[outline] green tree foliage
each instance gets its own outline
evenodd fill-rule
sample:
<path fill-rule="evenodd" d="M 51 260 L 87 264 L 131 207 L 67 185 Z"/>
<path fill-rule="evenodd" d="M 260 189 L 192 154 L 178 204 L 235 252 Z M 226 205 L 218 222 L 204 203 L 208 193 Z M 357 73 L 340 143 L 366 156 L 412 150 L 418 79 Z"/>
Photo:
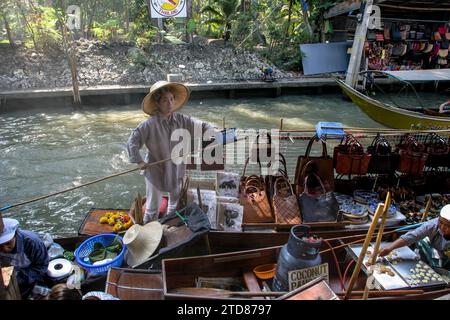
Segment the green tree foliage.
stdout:
<path fill-rule="evenodd" d="M 222 38 L 226 41 L 230 39 L 233 24 L 236 20 L 239 9 L 240 2 L 237 0 L 214 0 L 213 4 L 205 6 L 202 10 L 202 13 L 212 13 L 212 18 L 206 20 L 205 23 L 212 25 L 220 30 Z"/>
<path fill-rule="evenodd" d="M 344 0 L 303 0 L 309 6 L 306 12 L 301 0 L 190 0 L 189 19 L 164 19 L 164 30 L 158 29 L 156 21 L 149 16 L 149 0 L 78 0 L 74 3 L 64 0 L 0 0 L 0 41 L 7 42 L 21 41 L 27 45 L 43 50 L 57 46 L 61 41 L 61 28 L 56 21 L 55 10 L 65 11 L 63 7 L 73 3 L 81 7 L 81 29 L 72 33 L 76 40 L 81 37 L 106 41 L 131 41 L 144 50 L 149 50 L 152 44 L 165 38 L 174 43 L 191 40 L 193 34 L 209 37 L 222 38 L 238 48 L 253 49 L 257 46 L 269 62 L 285 68 L 297 68 L 301 60 L 299 45 L 303 43 L 317 42 L 323 39 L 322 32 L 324 23 L 323 14 L 329 8 Z M 136 54 L 136 66 L 146 66 L 141 54 Z"/>

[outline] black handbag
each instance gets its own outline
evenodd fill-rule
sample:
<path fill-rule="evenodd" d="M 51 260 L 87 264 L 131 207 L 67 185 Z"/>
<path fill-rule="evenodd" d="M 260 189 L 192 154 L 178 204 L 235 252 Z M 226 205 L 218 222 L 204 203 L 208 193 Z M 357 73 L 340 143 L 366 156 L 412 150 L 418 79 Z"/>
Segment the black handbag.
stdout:
<path fill-rule="evenodd" d="M 372 155 L 368 168 L 368 173 L 381 174 L 394 174 L 394 167 L 392 163 L 393 158 L 391 145 L 389 143 L 386 138 L 378 134 L 367 149 L 367 152 Z"/>
<path fill-rule="evenodd" d="M 307 176 L 305 179 L 305 191 L 300 195 L 298 200 L 300 209 L 301 216 L 304 223 L 316 222 L 336 222 L 338 214 L 339 209 L 339 205 L 335 197 L 334 192 L 326 192 L 325 188 L 319 176 L 316 176 L 320 182 L 323 192 L 320 196 L 316 197 L 311 196 L 308 194 L 308 190 L 306 184 Z"/>

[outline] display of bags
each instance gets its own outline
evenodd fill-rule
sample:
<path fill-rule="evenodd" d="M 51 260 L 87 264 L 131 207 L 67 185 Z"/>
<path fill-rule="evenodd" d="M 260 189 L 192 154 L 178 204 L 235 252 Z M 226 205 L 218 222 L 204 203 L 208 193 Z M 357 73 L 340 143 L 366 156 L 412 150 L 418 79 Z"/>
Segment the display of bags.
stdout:
<path fill-rule="evenodd" d="M 318 156 L 310 156 L 312 145 L 315 141 L 319 141 L 317 134 L 311 138 L 309 142 L 304 156 L 299 156 L 297 162 L 295 172 L 295 178 L 294 182 L 297 194 L 300 194 L 304 191 L 305 167 L 310 161 L 314 161 L 314 162 L 318 169 L 318 174 L 324 183 L 326 187 L 327 191 L 334 190 L 334 179 L 333 164 L 333 160 L 327 153 L 326 143 L 323 141 L 321 141 L 322 145 L 322 155 L 317 157 Z"/>
<path fill-rule="evenodd" d="M 392 174 L 394 171 L 394 167 L 392 163 L 393 158 L 391 145 L 389 143 L 386 138 L 378 134 L 367 149 L 367 151 L 371 156 L 367 172 L 377 174 Z"/>
<path fill-rule="evenodd" d="M 272 202 L 275 218 L 275 223 L 286 224 L 300 224 L 302 223 L 300 215 L 300 211 L 297 198 L 287 177 L 282 176 L 277 178 L 274 184 L 274 193 Z"/>
<path fill-rule="evenodd" d="M 334 148 L 334 152 L 333 157 L 334 165 L 337 174 L 343 174 L 341 175 L 349 174 L 364 175 L 367 173 L 369 162 L 371 158 L 371 154 L 365 152 L 363 147 L 352 135 L 348 134 L 343 142 L 339 145 Z"/>
<path fill-rule="evenodd" d="M 319 176 L 315 175 L 320 182 L 323 192 L 320 196 L 316 197 L 309 195 L 306 185 L 308 177 L 305 178 L 305 183 L 304 187 L 305 191 L 301 194 L 298 200 L 303 223 L 318 222 L 336 222 L 339 209 L 339 205 L 337 201 L 333 192 L 326 192 L 325 188 Z"/>
<path fill-rule="evenodd" d="M 426 162 L 426 166 L 434 168 L 441 167 L 450 167 L 450 148 L 447 142 L 441 137 L 435 133 L 430 133 L 426 138 L 424 143 L 426 148 L 426 152 L 428 153 L 428 157 Z"/>
<path fill-rule="evenodd" d="M 399 156 L 399 162 L 397 170 L 402 173 L 414 174 L 418 175 L 423 173 L 426 161 L 427 161 L 428 155 L 425 151 L 425 146 L 417 141 L 412 135 L 406 134 L 402 138 L 399 144 L 396 151 Z"/>

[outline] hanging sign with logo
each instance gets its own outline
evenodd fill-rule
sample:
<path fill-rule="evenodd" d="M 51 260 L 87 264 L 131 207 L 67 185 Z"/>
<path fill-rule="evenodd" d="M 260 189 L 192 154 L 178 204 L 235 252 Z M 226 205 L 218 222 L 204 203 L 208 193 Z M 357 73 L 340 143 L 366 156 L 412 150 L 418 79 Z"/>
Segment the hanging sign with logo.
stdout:
<path fill-rule="evenodd" d="M 151 18 L 164 18 L 179 17 L 184 18 L 182 17 L 187 17 L 186 10 L 186 4 L 187 0 L 149 0 L 151 4 Z"/>
<path fill-rule="evenodd" d="M 289 290 L 290 291 L 300 287 L 305 284 L 323 275 L 327 276 L 326 277 L 326 282 L 329 283 L 329 278 L 328 263 L 324 263 L 316 266 L 303 269 L 290 271 L 288 272 Z"/>

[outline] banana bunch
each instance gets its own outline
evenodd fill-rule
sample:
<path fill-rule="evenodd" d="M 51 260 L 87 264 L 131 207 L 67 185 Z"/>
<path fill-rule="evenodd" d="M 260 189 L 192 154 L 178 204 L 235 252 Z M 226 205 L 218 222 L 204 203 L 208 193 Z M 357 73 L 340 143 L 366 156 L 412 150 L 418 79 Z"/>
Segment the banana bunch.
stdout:
<path fill-rule="evenodd" d="M 107 212 L 100 218 L 99 222 L 102 224 L 107 224 L 111 226 L 113 226 L 113 231 L 117 232 L 126 230 L 133 225 L 133 223 L 129 215 L 125 212 Z"/>

